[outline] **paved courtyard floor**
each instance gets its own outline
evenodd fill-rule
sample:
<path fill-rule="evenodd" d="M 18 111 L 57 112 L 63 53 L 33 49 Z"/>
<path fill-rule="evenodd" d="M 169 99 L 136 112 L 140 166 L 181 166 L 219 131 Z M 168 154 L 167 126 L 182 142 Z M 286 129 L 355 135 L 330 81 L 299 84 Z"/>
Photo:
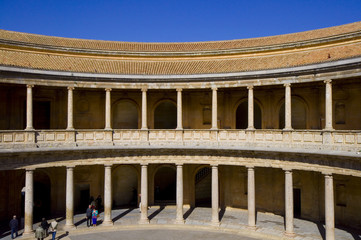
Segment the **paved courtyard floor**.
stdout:
<path fill-rule="evenodd" d="M 74 222 L 77 229 L 66 232 L 62 229 L 65 224 L 65 217 L 59 218 L 59 230 L 57 235 L 57 239 L 85 240 L 110 239 L 146 239 L 180 239 L 180 235 L 183 239 L 205 239 L 209 240 L 218 239 L 226 240 L 231 238 L 236 240 L 271 239 L 280 239 L 284 238 L 284 221 L 282 216 L 267 213 L 257 212 L 257 230 L 251 230 L 247 228 L 247 211 L 239 209 L 228 209 L 224 211 L 220 211 L 220 226 L 213 226 L 211 223 L 211 208 L 185 208 L 184 211 L 185 224 L 177 225 L 174 222 L 176 215 L 176 210 L 175 206 L 165 207 L 153 207 L 149 208 L 148 215 L 151 224 L 139 225 L 138 222 L 140 215 L 139 209 L 118 209 L 112 211 L 112 215 L 114 226 L 102 226 L 103 212 L 98 219 L 98 226 L 89 228 L 86 225 L 85 214 L 74 215 Z M 294 228 L 296 235 L 294 239 L 303 239 L 307 240 L 316 239 L 325 239 L 325 232 L 323 224 L 308 221 L 299 219 L 294 219 Z M 355 231 L 348 229 L 343 229 L 337 228 L 335 232 L 337 240 L 361 240 L 361 231 Z M 3 239 L 11 239 L 9 230 L 2 230 L 0 236 Z M 30 239 L 34 239 L 33 235 Z"/>

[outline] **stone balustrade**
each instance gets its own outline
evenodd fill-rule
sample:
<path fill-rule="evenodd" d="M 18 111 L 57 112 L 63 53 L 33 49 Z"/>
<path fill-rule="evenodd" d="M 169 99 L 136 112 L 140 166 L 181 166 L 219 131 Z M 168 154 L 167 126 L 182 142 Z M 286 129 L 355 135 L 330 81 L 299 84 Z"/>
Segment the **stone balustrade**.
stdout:
<path fill-rule="evenodd" d="M 238 147 L 242 148 L 247 147 L 260 147 L 298 149 L 312 149 L 344 151 L 354 151 L 359 152 L 361 149 L 361 131 L 349 131 L 341 130 L 333 131 L 311 130 L 294 130 L 290 131 L 276 130 L 220 130 L 35 130 L 31 131 L 17 130 L 6 130 L 0 131 L 0 149 L 22 148 L 25 149 L 37 148 L 89 146 L 107 146 L 111 145 L 126 146 L 143 145 L 172 147 L 177 146 L 202 147 Z"/>

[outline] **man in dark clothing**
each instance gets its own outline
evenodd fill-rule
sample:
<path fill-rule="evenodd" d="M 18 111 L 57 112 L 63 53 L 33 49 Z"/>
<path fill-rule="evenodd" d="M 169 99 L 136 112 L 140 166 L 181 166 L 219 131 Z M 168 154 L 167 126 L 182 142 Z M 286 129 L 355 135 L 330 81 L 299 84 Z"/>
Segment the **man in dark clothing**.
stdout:
<path fill-rule="evenodd" d="M 16 215 L 14 215 L 12 220 L 10 221 L 9 225 L 11 229 L 11 236 L 13 240 L 15 238 L 18 237 L 18 220 L 16 219 Z M 14 234 L 16 235 L 14 238 Z"/>
<path fill-rule="evenodd" d="M 46 237 L 48 236 L 48 229 L 49 225 L 45 218 L 42 218 L 41 227 L 44 229 Z"/>
<path fill-rule="evenodd" d="M 93 226 L 92 225 L 92 205 L 89 205 L 88 209 L 86 211 L 87 227 Z"/>

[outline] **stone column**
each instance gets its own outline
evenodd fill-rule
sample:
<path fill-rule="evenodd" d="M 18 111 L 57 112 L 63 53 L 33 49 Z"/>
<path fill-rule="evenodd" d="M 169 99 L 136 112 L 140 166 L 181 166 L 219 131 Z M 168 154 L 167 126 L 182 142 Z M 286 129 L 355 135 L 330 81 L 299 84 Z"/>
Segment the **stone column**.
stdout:
<path fill-rule="evenodd" d="M 248 203 L 248 227 L 251 229 L 256 229 L 256 221 L 255 202 L 255 178 L 254 167 L 247 167 L 248 175 L 248 187 L 247 191 Z"/>
<path fill-rule="evenodd" d="M 24 130 L 33 130 L 33 105 L 32 88 L 35 86 L 33 85 L 27 85 L 27 97 L 26 114 L 26 129 Z"/>
<path fill-rule="evenodd" d="M 255 129 L 254 124 L 254 101 L 253 86 L 249 86 L 247 87 L 248 91 L 248 128 L 246 129 L 250 130 L 254 130 Z"/>
<path fill-rule="evenodd" d="M 75 228 L 74 221 L 74 195 L 74 186 L 73 173 L 74 167 L 72 166 L 66 168 L 66 222 L 64 228 L 65 229 L 71 229 Z"/>
<path fill-rule="evenodd" d="M 294 218 L 293 213 L 294 215 L 293 196 L 293 180 L 292 171 L 290 170 L 285 170 L 285 224 L 286 228 L 285 235 L 290 236 L 294 236 L 294 225 L 293 220 Z"/>
<path fill-rule="evenodd" d="M 324 83 L 326 84 L 325 101 L 325 126 L 324 130 L 334 130 L 333 127 L 333 120 L 332 115 L 333 117 L 332 108 L 332 80 L 325 80 Z"/>
<path fill-rule="evenodd" d="M 141 213 L 140 224 L 145 224 L 149 223 L 148 214 L 148 185 L 147 168 L 147 164 L 142 164 L 141 167 Z"/>
<path fill-rule="evenodd" d="M 33 170 L 26 170 L 25 181 L 25 217 L 24 230 L 24 234 L 22 235 L 28 235 L 28 236 L 33 233 L 33 196 L 34 192 L 33 179 Z"/>
<path fill-rule="evenodd" d="M 180 89 L 176 89 L 177 93 L 177 130 L 181 130 L 183 129 L 182 120 L 182 89 L 178 88 Z"/>
<path fill-rule="evenodd" d="M 148 129 L 147 124 L 147 88 L 143 88 L 141 89 L 142 93 L 142 125 L 141 129 L 146 130 Z"/>
<path fill-rule="evenodd" d="M 74 87 L 68 87 L 68 107 L 67 120 L 68 118 L 67 125 L 67 130 L 72 130 L 74 129 L 73 122 L 73 93 Z"/>
<path fill-rule="evenodd" d="M 212 125 L 211 129 L 215 129 L 214 130 L 218 129 L 217 122 L 217 110 L 218 112 L 217 107 L 217 89 L 218 88 L 214 87 L 212 89 Z"/>
<path fill-rule="evenodd" d="M 108 88 L 105 89 L 106 93 L 105 110 L 105 130 L 109 130 L 113 129 L 111 127 L 111 93 L 110 93 L 112 89 Z"/>
<path fill-rule="evenodd" d="M 112 166 L 111 164 L 109 165 L 105 165 L 104 182 L 104 220 L 103 225 L 108 226 L 113 224 L 111 216 L 112 206 L 112 191 L 111 170 Z"/>
<path fill-rule="evenodd" d="M 182 169 L 183 165 L 181 164 L 177 164 L 177 182 L 176 202 L 177 206 L 176 213 L 176 223 L 184 224 L 183 213 L 183 167 Z"/>
<path fill-rule="evenodd" d="M 325 222 L 326 240 L 334 240 L 335 238 L 335 228 L 334 209 L 334 197 L 333 180 L 333 176 L 330 174 L 325 174 Z"/>
<path fill-rule="evenodd" d="M 218 176 L 218 165 L 212 165 L 212 219 L 211 223 L 214 225 L 219 225 L 219 195 Z"/>
<path fill-rule="evenodd" d="M 285 89 L 285 126 L 284 130 L 292 130 L 292 118 L 291 101 L 291 85 L 290 83 L 286 83 L 285 85 L 284 83 Z"/>

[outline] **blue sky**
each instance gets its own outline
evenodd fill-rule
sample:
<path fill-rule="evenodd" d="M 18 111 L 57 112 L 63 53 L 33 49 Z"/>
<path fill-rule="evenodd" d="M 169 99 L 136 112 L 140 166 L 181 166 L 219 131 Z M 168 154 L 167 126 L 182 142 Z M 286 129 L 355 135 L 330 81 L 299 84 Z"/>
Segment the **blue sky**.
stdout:
<path fill-rule="evenodd" d="M 0 0 L 0 29 L 56 36 L 91 39 L 145 42 L 180 42 L 226 40 L 258 37 L 304 31 L 361 21 L 361 0 L 270 0 L 266 1 L 256 0 L 247 1 L 213 0 L 196 1 L 186 0 L 116 0 L 111 1 L 83 0 L 42 1 L 38 0 Z"/>

